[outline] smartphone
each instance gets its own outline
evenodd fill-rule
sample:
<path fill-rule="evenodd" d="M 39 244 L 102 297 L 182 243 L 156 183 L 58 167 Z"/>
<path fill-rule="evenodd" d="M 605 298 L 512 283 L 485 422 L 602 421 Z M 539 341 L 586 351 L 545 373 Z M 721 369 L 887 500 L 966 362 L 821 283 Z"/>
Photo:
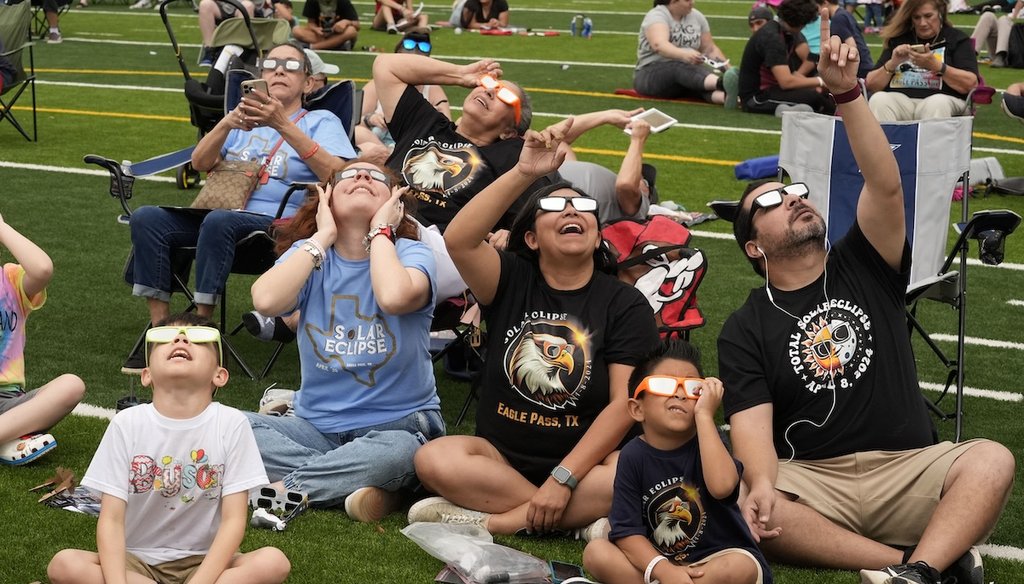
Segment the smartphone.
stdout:
<path fill-rule="evenodd" d="M 242 81 L 240 85 L 243 95 L 244 96 L 249 96 L 253 90 L 258 90 L 267 95 L 269 95 L 269 89 L 267 81 L 263 79 L 256 79 L 252 80 L 248 80 Z"/>
<path fill-rule="evenodd" d="M 631 121 L 644 120 L 651 126 L 651 133 L 658 133 L 671 127 L 678 121 L 655 108 L 651 108 L 632 117 Z M 627 128 L 623 130 L 627 134 L 631 134 L 631 130 Z"/>
<path fill-rule="evenodd" d="M 928 52 L 928 50 L 924 44 L 915 44 L 908 47 L 913 51 L 919 53 L 924 53 Z"/>
<path fill-rule="evenodd" d="M 559 584 L 564 581 L 574 577 L 583 577 L 584 573 L 581 567 L 574 564 L 551 560 L 553 561 L 549 561 L 549 566 L 552 576 L 552 580 L 553 584 Z"/>

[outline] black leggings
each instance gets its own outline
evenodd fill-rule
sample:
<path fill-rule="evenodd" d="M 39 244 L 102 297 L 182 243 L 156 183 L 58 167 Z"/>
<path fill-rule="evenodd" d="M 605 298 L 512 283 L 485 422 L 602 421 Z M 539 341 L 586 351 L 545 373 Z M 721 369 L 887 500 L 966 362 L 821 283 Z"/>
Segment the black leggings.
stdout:
<path fill-rule="evenodd" d="M 831 115 L 835 112 L 835 106 L 831 98 L 826 94 L 820 93 L 812 88 L 804 88 L 785 90 L 777 86 L 758 93 L 743 102 L 743 109 L 748 112 L 774 115 L 776 108 L 783 104 L 806 104 L 812 107 L 815 112 Z"/>

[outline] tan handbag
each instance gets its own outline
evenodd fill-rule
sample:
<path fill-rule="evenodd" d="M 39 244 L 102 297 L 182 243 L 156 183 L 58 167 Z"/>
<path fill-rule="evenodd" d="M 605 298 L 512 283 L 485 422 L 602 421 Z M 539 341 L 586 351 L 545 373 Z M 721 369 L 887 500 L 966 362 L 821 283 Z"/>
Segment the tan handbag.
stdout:
<path fill-rule="evenodd" d="M 262 163 L 255 161 L 222 160 L 208 172 L 203 187 L 190 206 L 194 208 L 211 209 L 244 209 L 249 198 L 259 184 L 265 183 L 269 177 L 265 176 L 267 167 L 284 141 L 283 135 L 278 141 Z M 292 123 L 297 123 L 307 112 L 303 111 Z"/>
<path fill-rule="evenodd" d="M 215 168 L 208 172 L 203 187 L 190 206 L 194 208 L 215 209 L 242 209 L 259 182 L 261 174 L 265 171 L 266 165 L 256 161 L 221 161 Z"/>

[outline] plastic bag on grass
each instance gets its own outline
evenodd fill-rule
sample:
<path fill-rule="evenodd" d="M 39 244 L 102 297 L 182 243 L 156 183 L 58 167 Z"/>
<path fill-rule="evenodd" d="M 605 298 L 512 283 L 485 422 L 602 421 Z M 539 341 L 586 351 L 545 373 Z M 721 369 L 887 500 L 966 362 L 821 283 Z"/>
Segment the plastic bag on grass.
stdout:
<path fill-rule="evenodd" d="M 477 526 L 416 522 L 402 529 L 403 533 L 430 555 L 452 566 L 465 577 L 478 584 L 504 583 L 513 584 L 524 584 L 548 582 L 549 571 L 546 563 L 538 558 L 508 547 L 493 543 L 493 537 L 485 530 Z"/>

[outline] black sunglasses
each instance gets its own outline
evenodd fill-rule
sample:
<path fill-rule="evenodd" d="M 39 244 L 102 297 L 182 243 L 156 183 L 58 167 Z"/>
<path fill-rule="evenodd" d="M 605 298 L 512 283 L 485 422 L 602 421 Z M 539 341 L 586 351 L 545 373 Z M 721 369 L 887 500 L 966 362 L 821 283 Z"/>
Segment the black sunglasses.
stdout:
<path fill-rule="evenodd" d="M 333 183 L 336 184 L 342 180 L 350 179 L 356 177 L 359 172 L 365 172 L 374 180 L 382 183 L 387 186 L 391 187 L 391 182 L 388 176 L 379 170 L 364 168 L 349 168 L 339 172 L 334 175 Z"/>
<path fill-rule="evenodd" d="M 557 196 L 549 196 L 538 199 L 537 204 L 537 209 L 546 212 L 560 212 L 564 210 L 567 204 L 571 204 L 574 209 L 579 212 L 588 212 L 596 214 L 598 206 L 598 201 L 594 198 L 578 196 L 573 197 Z"/>
<path fill-rule="evenodd" d="M 773 208 L 782 204 L 785 195 L 789 195 L 796 196 L 802 199 L 807 199 L 809 195 L 809 189 L 805 183 L 799 182 L 782 187 L 764 192 L 754 198 L 747 220 L 747 232 L 748 236 L 752 231 L 753 217 L 758 209 L 763 209 L 767 210 Z"/>
<path fill-rule="evenodd" d="M 402 40 L 402 49 L 410 51 L 417 50 L 428 55 L 431 52 L 432 46 L 429 41 L 417 41 L 413 39 L 407 38 Z"/>

